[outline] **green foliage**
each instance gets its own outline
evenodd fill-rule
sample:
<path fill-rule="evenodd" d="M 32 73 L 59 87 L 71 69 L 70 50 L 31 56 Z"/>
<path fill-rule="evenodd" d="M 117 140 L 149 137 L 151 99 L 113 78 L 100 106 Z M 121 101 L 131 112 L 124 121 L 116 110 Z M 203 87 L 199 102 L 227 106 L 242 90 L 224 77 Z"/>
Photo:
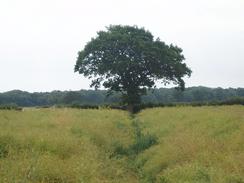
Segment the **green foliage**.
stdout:
<path fill-rule="evenodd" d="M 148 133 L 143 135 L 142 130 L 139 124 L 141 122 L 135 121 L 134 122 L 133 120 L 132 125 L 134 129 L 135 142 L 130 147 L 130 152 L 131 150 L 134 154 L 138 154 L 143 151 L 158 143 L 158 140 L 156 136 Z"/>
<path fill-rule="evenodd" d="M 106 96 L 107 91 L 103 90 L 97 90 L 63 91 L 57 91 L 42 93 L 31 93 L 20 91 L 15 90 L 10 92 L 0 93 L 0 108 L 4 109 L 9 108 L 9 104 L 13 105 L 26 107 L 35 106 L 47 107 L 54 106 L 61 107 L 72 106 L 76 106 L 80 108 L 89 108 L 88 106 L 102 106 L 106 106 L 114 108 L 122 109 L 126 109 L 126 106 L 121 106 L 120 96 L 119 92 L 109 96 Z M 171 104 L 178 105 L 184 103 L 192 103 L 191 105 L 197 106 L 208 105 L 219 105 L 244 104 L 244 89 L 242 88 L 233 89 L 233 88 L 224 89 L 218 88 L 195 87 L 186 88 L 184 91 L 179 91 L 172 88 L 164 88 L 148 90 L 147 92 L 148 94 L 142 97 L 142 105 L 135 105 L 134 107 L 135 113 L 146 107 L 161 106 L 165 106 Z M 196 93 L 201 93 L 198 95 L 194 94 Z"/>
<path fill-rule="evenodd" d="M 13 103 L 12 104 L 8 104 L 0 105 L 0 110 L 14 110 L 21 111 L 22 109 L 22 108 Z"/>
<path fill-rule="evenodd" d="M 151 88 L 155 86 L 155 81 L 158 80 L 165 84 L 172 82 L 177 85 L 182 89 L 184 89 L 185 84 L 182 78 L 187 75 L 191 76 L 191 70 L 183 63 L 184 57 L 182 53 L 182 49 L 176 46 L 168 45 L 158 39 L 154 39 L 153 35 L 150 32 L 136 26 L 130 26 L 112 25 L 107 27 L 107 31 L 99 31 L 96 38 L 92 38 L 87 44 L 83 50 L 79 52 L 75 67 L 75 72 L 78 72 L 89 78 L 93 78 L 91 85 L 91 87 L 99 88 L 102 84 L 105 88 L 109 89 L 109 93 L 113 92 L 113 91 L 122 93 L 123 102 L 127 104 L 137 104 L 141 102 L 141 95 L 146 94 L 147 88 Z"/>
<path fill-rule="evenodd" d="M 123 145 L 116 141 L 116 142 L 112 144 L 112 146 L 114 149 L 113 153 L 111 157 L 117 156 L 118 155 L 135 156 L 154 145 L 158 143 L 158 138 L 154 135 L 148 133 L 144 135 L 138 121 L 133 120 L 132 122 L 133 134 L 134 138 L 134 142 L 130 145 L 127 147 L 123 147 Z"/>

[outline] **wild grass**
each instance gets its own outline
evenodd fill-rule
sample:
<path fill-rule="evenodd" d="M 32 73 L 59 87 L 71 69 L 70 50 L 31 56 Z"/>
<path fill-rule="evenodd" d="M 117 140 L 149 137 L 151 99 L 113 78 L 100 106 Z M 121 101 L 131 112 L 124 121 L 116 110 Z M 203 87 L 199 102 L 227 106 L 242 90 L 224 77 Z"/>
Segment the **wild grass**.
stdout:
<path fill-rule="evenodd" d="M 22 111 L 0 111 L 0 182 L 54 183 L 65 182 L 69 183 L 84 182 L 98 183 L 123 182 L 134 183 L 138 182 L 153 183 L 197 183 L 244 183 L 244 106 L 216 106 L 214 107 L 178 107 L 145 109 L 133 118 L 124 111 L 104 109 L 95 110 L 89 109 L 41 109 L 27 108 Z"/>
<path fill-rule="evenodd" d="M 138 118 L 145 127 L 146 130 L 157 135 L 159 139 L 159 143 L 137 157 L 138 162 L 145 162 L 140 166 L 144 176 L 153 177 L 154 182 L 168 182 L 176 183 L 187 182 L 192 183 L 197 182 L 230 183 L 239 183 L 244 182 L 244 106 L 223 106 L 221 107 L 185 107 L 157 109 L 151 109 L 143 111 L 139 114 Z"/>
<path fill-rule="evenodd" d="M 0 170 L 0 182 L 87 182 L 137 182 L 137 175 L 131 172 L 126 169 L 122 160 L 115 160 L 109 159 L 111 145 L 115 139 L 120 139 L 125 146 L 130 140 L 130 120 L 126 113 L 120 111 L 100 110 L 53 109 L 27 109 L 22 112 L 12 111 L 0 111 Z M 120 124 L 121 128 L 117 128 L 118 124 Z"/>

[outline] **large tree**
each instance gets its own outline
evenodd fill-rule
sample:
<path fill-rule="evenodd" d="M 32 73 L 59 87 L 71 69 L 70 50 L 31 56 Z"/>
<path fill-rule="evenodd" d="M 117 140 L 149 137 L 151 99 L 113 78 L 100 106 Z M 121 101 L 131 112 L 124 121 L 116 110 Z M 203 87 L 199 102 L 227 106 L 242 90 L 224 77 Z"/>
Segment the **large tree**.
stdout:
<path fill-rule="evenodd" d="M 123 102 L 131 106 L 140 103 L 141 95 L 146 94 L 146 89 L 154 87 L 157 80 L 165 84 L 172 83 L 176 84 L 180 89 L 184 89 L 185 83 L 182 77 L 191 75 L 191 70 L 183 63 L 184 59 L 181 48 L 173 45 L 168 45 L 163 42 L 159 38 L 155 39 L 151 33 L 143 28 L 139 28 L 136 26 L 131 26 L 111 25 L 104 31 L 97 32 L 97 37 L 93 38 L 88 42 L 83 50 L 79 52 L 75 67 L 75 72 L 78 72 L 88 78 L 92 78 L 91 87 L 99 88 L 101 84 L 111 93 L 112 91 L 121 92 L 123 97 Z"/>

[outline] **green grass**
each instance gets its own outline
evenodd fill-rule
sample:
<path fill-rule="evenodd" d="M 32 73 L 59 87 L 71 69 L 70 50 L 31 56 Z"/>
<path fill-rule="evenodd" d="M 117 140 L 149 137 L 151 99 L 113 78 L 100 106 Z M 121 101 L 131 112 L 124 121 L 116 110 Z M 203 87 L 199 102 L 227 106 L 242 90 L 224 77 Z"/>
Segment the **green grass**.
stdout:
<path fill-rule="evenodd" d="M 0 111 L 0 183 L 5 182 L 30 182 L 39 183 L 43 182 L 54 183 L 64 182 L 97 183 L 123 182 L 132 183 L 139 182 L 175 183 L 244 183 L 244 106 L 222 106 L 220 107 L 181 107 L 159 108 L 143 110 L 133 118 L 124 111 L 104 109 L 98 110 L 58 109 L 41 109 L 27 108 L 23 111 Z"/>

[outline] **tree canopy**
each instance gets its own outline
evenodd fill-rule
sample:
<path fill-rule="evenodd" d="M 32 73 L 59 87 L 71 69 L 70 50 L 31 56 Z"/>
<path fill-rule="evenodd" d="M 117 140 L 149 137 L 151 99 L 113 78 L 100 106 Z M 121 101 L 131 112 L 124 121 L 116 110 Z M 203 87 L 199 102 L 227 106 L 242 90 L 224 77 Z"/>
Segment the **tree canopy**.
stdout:
<path fill-rule="evenodd" d="M 84 49 L 79 52 L 75 67 L 75 71 L 91 79 L 92 77 L 91 87 L 99 88 L 102 84 L 111 93 L 112 91 L 121 92 L 123 97 L 123 101 L 128 104 L 135 104 L 140 103 L 141 95 L 146 94 L 147 89 L 150 88 L 155 87 L 155 82 L 159 81 L 166 85 L 171 82 L 177 85 L 180 89 L 184 89 L 185 83 L 182 77 L 191 75 L 191 70 L 183 63 L 184 59 L 181 48 L 172 44 L 168 45 L 163 42 L 159 38 L 155 39 L 151 33 L 143 28 L 140 28 L 136 26 L 131 26 L 111 25 L 104 31 L 97 32 L 97 37 L 93 38 L 86 44 Z"/>

